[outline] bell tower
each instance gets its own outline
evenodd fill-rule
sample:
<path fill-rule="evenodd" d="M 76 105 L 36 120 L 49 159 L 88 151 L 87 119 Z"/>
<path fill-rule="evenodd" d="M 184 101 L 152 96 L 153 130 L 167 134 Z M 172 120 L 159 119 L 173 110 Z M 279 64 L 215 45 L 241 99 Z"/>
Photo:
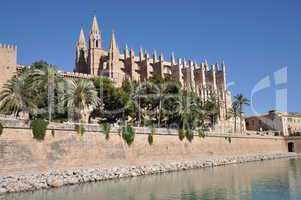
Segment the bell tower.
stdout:
<path fill-rule="evenodd" d="M 83 73 L 89 73 L 88 60 L 88 51 L 86 43 L 86 41 L 83 28 L 81 27 L 78 41 L 76 47 L 76 58 L 75 65 L 76 67 L 74 71 L 76 72 Z"/>
<path fill-rule="evenodd" d="M 96 16 L 94 16 L 93 19 L 90 33 L 89 38 L 89 51 L 88 60 L 89 70 L 91 75 L 99 75 L 100 62 L 101 58 L 104 54 L 104 51 L 101 44 L 102 40 L 101 33 L 98 24 Z"/>

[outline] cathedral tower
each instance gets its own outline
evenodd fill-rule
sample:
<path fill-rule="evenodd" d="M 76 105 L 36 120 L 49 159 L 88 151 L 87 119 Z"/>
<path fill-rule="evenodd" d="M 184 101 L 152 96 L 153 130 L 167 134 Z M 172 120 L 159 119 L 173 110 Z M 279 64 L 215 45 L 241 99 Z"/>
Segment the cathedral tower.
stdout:
<path fill-rule="evenodd" d="M 101 58 L 104 54 L 104 50 L 103 50 L 101 42 L 102 42 L 101 33 L 98 24 L 96 16 L 95 17 L 94 15 L 89 38 L 89 47 L 88 64 L 90 68 L 89 70 L 91 75 L 99 75 L 100 61 Z"/>
<path fill-rule="evenodd" d="M 76 64 L 75 72 L 85 73 L 89 73 L 88 60 L 88 51 L 86 43 L 86 41 L 83 28 L 81 26 L 78 42 L 77 40 L 76 51 L 76 57 L 75 66 Z"/>

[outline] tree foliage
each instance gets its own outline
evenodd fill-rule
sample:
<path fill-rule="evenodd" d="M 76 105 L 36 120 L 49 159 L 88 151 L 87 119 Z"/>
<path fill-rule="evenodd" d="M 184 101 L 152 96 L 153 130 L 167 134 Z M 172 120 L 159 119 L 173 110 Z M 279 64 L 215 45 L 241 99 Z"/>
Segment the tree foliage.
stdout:
<path fill-rule="evenodd" d="M 77 133 L 78 134 L 82 136 L 83 136 L 85 132 L 85 128 L 83 123 L 82 120 L 79 124 L 75 124 L 75 130 Z"/>
<path fill-rule="evenodd" d="M 178 131 L 178 136 L 180 141 L 183 141 L 185 137 L 185 130 L 181 128 L 179 128 Z"/>
<path fill-rule="evenodd" d="M 34 114 L 36 113 L 38 108 L 36 102 L 35 104 L 35 99 L 30 93 L 28 82 L 26 75 L 22 76 L 20 76 L 14 77 L 7 82 L 3 87 L 2 91 L 0 93 L 0 109 L 1 113 L 6 114 L 11 114 L 15 116 L 19 116 L 20 112 L 25 112 L 29 114 Z"/>
<path fill-rule="evenodd" d="M 17 117 L 21 114 L 19 113 L 27 114 L 32 119 L 36 118 L 40 118 L 49 119 L 55 111 L 54 105 L 58 105 L 59 100 L 57 98 L 61 88 L 64 84 L 64 80 L 57 70 L 55 66 L 50 65 L 43 61 L 39 61 L 32 64 L 29 68 L 25 68 L 16 76 L 15 76 L 6 83 L 0 93 L 0 112 L 4 114 L 11 114 Z"/>
<path fill-rule="evenodd" d="M 3 133 L 4 127 L 2 124 L 3 123 L 0 123 L 0 137 Z"/>
<path fill-rule="evenodd" d="M 104 123 L 101 123 L 101 127 L 103 132 L 105 135 L 105 139 L 108 140 L 110 139 L 110 133 L 111 127 L 109 123 L 106 122 L 102 122 Z"/>
<path fill-rule="evenodd" d="M 96 77 L 91 80 L 81 79 L 77 79 L 65 81 L 56 67 L 45 62 L 40 61 L 32 64 L 30 68 L 24 68 L 20 74 L 7 82 L 0 94 L 0 112 L 17 116 L 21 113 L 25 113 L 29 115 L 30 119 L 36 119 L 41 118 L 56 121 L 56 120 L 63 121 L 71 120 L 66 117 L 73 115 L 72 121 L 84 123 L 92 121 L 98 121 L 103 127 L 107 140 L 109 137 L 109 124 L 118 124 L 122 126 L 122 134 L 129 145 L 133 139 L 135 134 L 127 134 L 134 132 L 132 126 L 152 126 L 160 128 L 175 128 L 179 129 L 179 137 L 182 141 L 185 137 L 190 143 L 194 137 L 194 133 L 200 129 L 204 130 L 208 126 L 214 127 L 217 121 L 219 113 L 218 99 L 212 97 L 204 101 L 198 96 L 195 88 L 183 88 L 180 82 L 175 82 L 169 77 L 164 79 L 156 74 L 148 80 L 140 83 L 129 80 L 124 80 L 121 87 L 116 87 L 115 83 L 107 77 Z M 241 101 L 241 98 L 236 98 L 240 117 L 246 101 Z M 150 144 L 153 140 L 153 133 L 148 138 Z M 80 129 L 80 124 L 76 126 Z"/>
<path fill-rule="evenodd" d="M 237 103 L 238 102 L 233 102 L 231 107 L 228 111 L 229 118 L 233 118 L 234 120 L 234 133 L 236 133 L 237 129 L 237 117 L 240 116 L 239 107 Z"/>
<path fill-rule="evenodd" d="M 36 119 L 31 122 L 31 125 L 33 136 L 36 140 L 44 140 L 45 137 L 48 124 L 48 122 L 43 119 Z"/>
<path fill-rule="evenodd" d="M 243 115 L 244 111 L 243 113 L 244 106 L 249 105 L 250 101 L 245 97 L 244 98 L 243 94 L 239 94 L 235 96 L 234 97 L 234 102 L 233 102 L 236 107 L 237 105 L 238 114 L 239 112 L 240 124 L 240 131 L 242 134 L 243 122 Z"/>
<path fill-rule="evenodd" d="M 151 126 L 151 130 L 149 134 L 148 135 L 148 141 L 149 145 L 152 145 L 154 141 L 154 138 L 153 138 L 156 133 L 156 130 L 154 126 Z"/>
<path fill-rule="evenodd" d="M 91 81 L 83 79 L 76 79 L 78 80 L 73 80 L 69 82 L 69 85 L 67 95 L 65 101 L 67 102 L 68 108 L 73 110 L 75 115 L 74 118 L 76 121 L 80 121 L 87 122 L 93 109 L 94 109 L 99 105 L 100 101 L 97 95 L 97 92 L 95 87 Z"/>
<path fill-rule="evenodd" d="M 133 127 L 130 125 L 126 123 L 126 124 L 123 125 L 121 130 L 122 134 L 122 136 L 123 140 L 128 144 L 129 147 L 134 141 L 135 135 L 135 131 Z"/>

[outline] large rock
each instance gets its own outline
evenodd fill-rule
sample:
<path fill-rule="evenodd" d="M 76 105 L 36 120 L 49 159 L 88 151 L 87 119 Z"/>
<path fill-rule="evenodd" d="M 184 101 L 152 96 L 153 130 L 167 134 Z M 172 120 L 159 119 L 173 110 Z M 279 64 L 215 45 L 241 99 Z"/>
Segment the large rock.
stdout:
<path fill-rule="evenodd" d="M 6 193 L 8 191 L 4 188 L 0 188 L 0 194 Z"/>
<path fill-rule="evenodd" d="M 48 185 L 52 187 L 60 187 L 64 185 L 64 181 L 62 177 L 58 176 L 50 176 L 52 177 L 48 177 L 47 182 Z"/>

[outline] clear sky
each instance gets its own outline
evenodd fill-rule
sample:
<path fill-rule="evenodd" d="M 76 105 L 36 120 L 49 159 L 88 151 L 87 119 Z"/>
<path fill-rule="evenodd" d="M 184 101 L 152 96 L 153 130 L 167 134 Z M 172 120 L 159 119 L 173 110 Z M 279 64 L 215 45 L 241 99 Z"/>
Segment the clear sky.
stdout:
<path fill-rule="evenodd" d="M 207 58 L 210 65 L 223 58 L 227 66 L 228 81 L 236 83 L 229 87 L 233 94 L 242 93 L 251 99 L 251 91 L 262 78 L 269 76 L 271 80 L 271 87 L 259 91 L 253 96 L 254 106 L 257 112 L 263 112 L 276 107 L 276 90 L 288 88 L 288 111 L 301 111 L 301 94 L 300 90 L 301 68 L 301 0 L 295 0 L 190 0 L 153 0 L 149 1 L 139 0 L 118 1 L 108 0 L 46 0 L 2 0 L 0 4 L 0 43 L 16 44 L 18 48 L 18 63 L 23 64 L 29 64 L 37 60 L 44 59 L 49 63 L 54 64 L 63 70 L 72 71 L 74 66 L 75 54 L 75 44 L 78 37 L 80 27 L 82 24 L 87 35 L 90 28 L 92 17 L 96 13 L 103 36 L 103 46 L 108 48 L 112 27 L 116 30 L 116 35 L 121 51 L 126 43 L 138 53 L 140 45 L 151 53 L 153 49 L 164 52 L 165 58 L 169 59 L 171 51 L 175 52 L 176 56 L 200 62 Z M 287 65 L 288 78 L 286 83 L 276 84 L 273 73 Z M 247 113 L 252 114 L 251 108 L 247 108 Z"/>

